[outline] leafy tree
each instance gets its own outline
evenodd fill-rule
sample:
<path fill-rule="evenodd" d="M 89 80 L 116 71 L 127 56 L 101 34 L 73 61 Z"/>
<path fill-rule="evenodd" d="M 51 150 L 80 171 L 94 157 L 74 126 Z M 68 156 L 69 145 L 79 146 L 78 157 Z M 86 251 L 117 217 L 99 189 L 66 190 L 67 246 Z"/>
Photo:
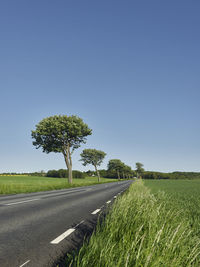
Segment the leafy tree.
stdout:
<path fill-rule="evenodd" d="M 124 164 L 122 171 L 123 173 L 123 178 L 129 178 L 130 180 L 130 178 L 133 174 L 133 172 L 130 166 Z"/>
<path fill-rule="evenodd" d="M 74 115 L 70 116 L 64 115 L 57 115 L 48 117 L 40 121 L 36 126 L 36 130 L 32 131 L 32 138 L 34 139 L 33 144 L 37 149 L 41 147 L 43 150 L 43 152 L 50 153 L 50 152 L 61 153 L 63 154 L 65 161 L 67 167 L 69 172 L 68 179 L 69 183 L 72 183 L 72 155 L 73 151 L 79 147 L 81 143 L 86 143 L 86 136 L 91 135 L 92 131 L 88 126 L 88 125 L 84 123 L 82 119 Z"/>
<path fill-rule="evenodd" d="M 100 177 L 108 178 L 107 170 L 103 169 L 99 170 Z"/>
<path fill-rule="evenodd" d="M 100 182 L 100 176 L 99 172 L 97 168 L 97 166 L 100 166 L 102 162 L 106 155 L 106 153 L 100 150 L 92 149 L 84 149 L 82 153 L 80 154 L 81 158 L 81 162 L 82 161 L 84 166 L 90 164 L 94 166 L 98 177 L 98 182 Z"/>
<path fill-rule="evenodd" d="M 138 162 L 136 164 L 136 168 L 137 178 L 141 177 L 141 176 L 144 171 L 143 165 L 144 166 L 142 163 Z"/>
<path fill-rule="evenodd" d="M 117 159 L 113 159 L 109 161 L 108 166 L 108 171 L 113 171 L 117 172 L 118 178 L 119 181 L 120 179 L 120 173 L 123 169 L 124 167 L 124 163 L 120 161 L 122 160 Z"/>

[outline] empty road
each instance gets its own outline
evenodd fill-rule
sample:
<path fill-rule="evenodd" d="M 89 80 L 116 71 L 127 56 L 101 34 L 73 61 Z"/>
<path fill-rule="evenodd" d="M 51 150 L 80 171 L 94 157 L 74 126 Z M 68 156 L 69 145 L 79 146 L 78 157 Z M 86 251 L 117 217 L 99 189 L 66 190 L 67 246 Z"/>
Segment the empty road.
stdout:
<path fill-rule="evenodd" d="M 126 190 L 133 181 L 122 181 L 118 182 L 88 186 L 52 191 L 4 196 L 0 196 L 0 267 L 41 267 L 52 266 L 53 262 L 61 256 L 69 249 L 70 240 L 75 234 L 79 226 L 91 220 L 101 212 L 102 208 L 111 204 L 118 195 Z"/>

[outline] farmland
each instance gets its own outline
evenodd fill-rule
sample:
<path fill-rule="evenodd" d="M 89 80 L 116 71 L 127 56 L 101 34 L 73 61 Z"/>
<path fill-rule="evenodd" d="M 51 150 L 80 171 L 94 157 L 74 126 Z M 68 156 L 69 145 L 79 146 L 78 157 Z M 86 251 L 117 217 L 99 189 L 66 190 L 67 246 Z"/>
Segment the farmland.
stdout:
<path fill-rule="evenodd" d="M 82 186 L 88 185 L 97 184 L 98 182 L 96 177 L 87 177 L 83 179 L 73 179 L 73 183 L 71 186 L 68 182 L 68 179 L 64 178 L 49 178 L 45 177 L 27 176 L 22 176 L 18 175 L 16 176 L 12 175 L 14 176 L 0 176 L 0 194 L 10 194 L 23 193 L 34 192 L 52 190 L 62 189 L 66 188 Z M 101 178 L 101 183 L 118 181 L 114 179 Z"/>
<path fill-rule="evenodd" d="M 156 181 L 147 180 L 149 181 L 136 181 L 125 194 L 119 197 L 114 204 L 112 209 L 108 214 L 105 220 L 101 225 L 99 224 L 96 231 L 92 236 L 89 242 L 86 242 L 79 252 L 67 259 L 66 266 L 72 263 L 72 266 L 156 266 L 165 266 L 169 267 L 188 266 L 200 266 L 200 181 L 195 180 L 191 181 L 162 180 Z"/>
<path fill-rule="evenodd" d="M 181 211 L 181 216 L 184 216 L 187 220 L 187 221 L 192 227 L 193 231 L 195 231 L 198 235 L 200 238 L 200 180 L 176 180 L 167 181 L 163 180 L 155 181 L 150 180 L 152 181 L 145 181 L 145 185 L 149 188 L 150 188 L 152 193 L 156 195 L 161 191 L 166 193 L 167 197 L 168 197 L 169 203 L 173 208 Z"/>

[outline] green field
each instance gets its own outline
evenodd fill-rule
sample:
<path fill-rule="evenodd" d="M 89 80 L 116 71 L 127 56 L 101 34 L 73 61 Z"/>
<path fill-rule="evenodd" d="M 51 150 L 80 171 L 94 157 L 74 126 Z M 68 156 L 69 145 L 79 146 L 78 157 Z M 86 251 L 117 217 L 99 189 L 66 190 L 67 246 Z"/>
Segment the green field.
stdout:
<path fill-rule="evenodd" d="M 187 218 L 187 222 L 192 226 L 192 228 L 198 235 L 200 238 L 200 180 L 162 180 L 156 181 L 150 180 L 152 181 L 145 181 L 145 185 L 149 187 L 154 194 L 158 194 L 159 191 L 164 191 L 168 196 L 169 201 L 171 205 L 172 205 L 174 209 L 181 210 L 181 214 L 185 216 Z"/>
<path fill-rule="evenodd" d="M 128 191 L 118 198 L 103 223 L 98 225 L 96 232 L 93 234 L 89 242 L 84 244 L 80 251 L 68 257 L 66 266 L 81 266 L 112 267 L 131 266 L 173 267 L 200 266 L 200 181 L 175 180 L 171 181 L 167 180 L 151 181 L 147 180 L 134 182 Z"/>
<path fill-rule="evenodd" d="M 12 194 L 21 193 L 36 192 L 41 191 L 54 190 L 66 188 L 82 186 L 96 184 L 98 183 L 97 178 L 98 177 L 87 177 L 84 179 L 73 179 L 73 184 L 71 185 L 68 184 L 68 179 L 64 178 L 49 178 L 45 177 L 27 176 L 0 176 L 0 194 Z M 118 180 L 114 179 L 101 178 L 101 183 L 117 181 Z"/>

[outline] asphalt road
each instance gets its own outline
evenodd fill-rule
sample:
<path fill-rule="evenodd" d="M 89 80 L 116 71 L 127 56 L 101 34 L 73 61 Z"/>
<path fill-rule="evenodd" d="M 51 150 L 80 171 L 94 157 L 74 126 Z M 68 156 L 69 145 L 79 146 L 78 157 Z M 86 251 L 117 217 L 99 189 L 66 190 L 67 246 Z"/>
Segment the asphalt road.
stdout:
<path fill-rule="evenodd" d="M 53 262 L 69 249 L 70 239 L 76 232 L 79 226 L 89 220 L 98 216 L 103 208 L 111 204 L 119 194 L 125 191 L 133 181 L 123 181 L 117 182 L 77 188 L 43 192 L 5 196 L 0 196 L 0 266 L 3 267 L 39 267 L 52 266 Z"/>

